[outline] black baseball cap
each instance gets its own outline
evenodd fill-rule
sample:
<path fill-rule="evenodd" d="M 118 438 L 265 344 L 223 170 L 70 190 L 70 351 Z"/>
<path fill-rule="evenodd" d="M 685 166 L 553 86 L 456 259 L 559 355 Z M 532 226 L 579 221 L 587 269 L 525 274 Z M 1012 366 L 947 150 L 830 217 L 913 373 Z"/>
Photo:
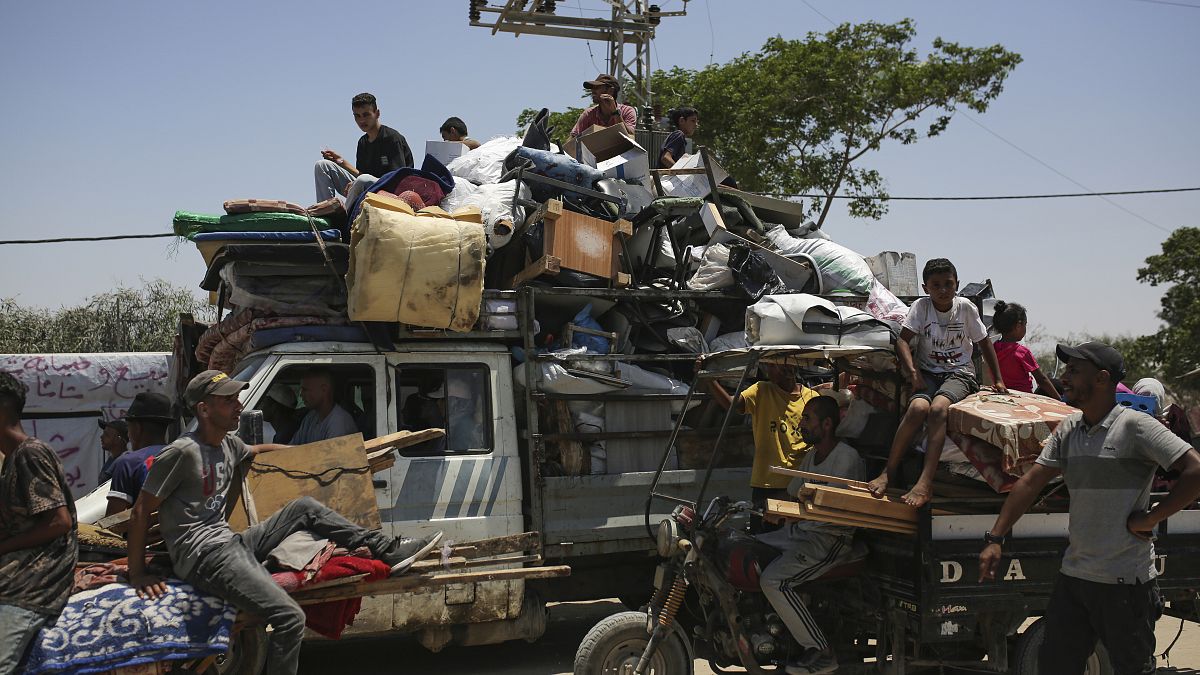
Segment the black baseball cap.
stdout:
<path fill-rule="evenodd" d="M 110 421 L 98 420 L 98 425 L 102 430 L 110 427 L 114 428 L 122 438 L 128 438 L 128 426 L 124 418 Z"/>
<path fill-rule="evenodd" d="M 235 394 L 248 387 L 248 383 L 232 379 L 224 372 L 217 370 L 206 370 L 191 379 L 186 387 L 184 397 L 188 406 L 193 407 L 210 395 L 224 396 Z"/>
<path fill-rule="evenodd" d="M 1073 358 L 1085 360 L 1091 363 L 1100 369 L 1108 371 L 1114 384 L 1125 377 L 1125 366 L 1123 358 L 1119 351 L 1109 345 L 1100 342 L 1088 341 L 1073 347 L 1069 345 L 1057 344 L 1056 353 L 1059 360 L 1065 362 Z"/>
<path fill-rule="evenodd" d="M 600 74 L 593 80 L 584 82 L 583 87 L 589 90 L 597 86 L 601 86 L 605 85 L 613 87 L 615 89 L 619 89 L 619 82 L 613 75 L 605 74 Z"/>
<path fill-rule="evenodd" d="M 134 398 L 124 419 L 129 420 L 149 420 L 169 422 L 173 420 L 171 400 L 163 394 L 155 392 L 140 392 Z"/>

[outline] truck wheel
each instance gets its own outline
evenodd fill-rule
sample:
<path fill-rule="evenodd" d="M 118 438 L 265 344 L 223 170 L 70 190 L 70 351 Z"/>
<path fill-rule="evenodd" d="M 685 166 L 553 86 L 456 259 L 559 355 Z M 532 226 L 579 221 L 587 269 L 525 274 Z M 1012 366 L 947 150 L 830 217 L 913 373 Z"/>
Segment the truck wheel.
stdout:
<path fill-rule="evenodd" d="M 574 664 L 574 675 L 620 675 L 633 672 L 648 642 L 647 626 L 649 621 L 648 614 L 641 612 L 623 612 L 605 618 L 588 632 L 577 651 Z M 677 634 L 673 633 L 661 641 L 646 671 L 647 675 L 692 675 L 692 666 L 687 657 L 687 653 Z"/>
<path fill-rule="evenodd" d="M 1018 636 L 1012 662 L 1012 675 L 1040 675 L 1037 663 L 1039 650 L 1045 638 L 1045 618 L 1040 618 L 1025 631 Z M 1089 658 L 1085 667 L 1085 675 L 1114 675 L 1107 651 L 1102 644 L 1097 643 L 1096 650 Z"/>
<path fill-rule="evenodd" d="M 263 671 L 267 658 L 267 637 L 264 625 L 242 627 L 232 638 L 229 651 L 225 654 L 218 657 L 214 663 L 205 671 L 203 675 L 258 675 Z"/>

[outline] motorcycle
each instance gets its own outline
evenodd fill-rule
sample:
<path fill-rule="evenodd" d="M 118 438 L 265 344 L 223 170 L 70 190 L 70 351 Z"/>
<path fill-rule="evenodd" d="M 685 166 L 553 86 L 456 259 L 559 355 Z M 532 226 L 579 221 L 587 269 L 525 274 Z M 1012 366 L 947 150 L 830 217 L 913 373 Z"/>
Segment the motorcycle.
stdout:
<path fill-rule="evenodd" d="M 624 612 L 602 621 L 588 633 L 576 654 L 575 675 L 627 674 L 690 675 L 694 658 L 707 659 L 717 673 L 722 667 L 739 666 L 752 673 L 765 675 L 799 657 L 802 650 L 759 588 L 759 573 L 782 552 L 745 532 L 745 516 L 758 513 L 748 503 L 717 496 L 699 518 L 690 505 L 677 505 L 669 518 L 658 523 L 656 550 L 663 559 L 655 575 L 656 592 L 644 612 Z M 868 581 L 855 574 L 862 562 L 843 567 L 799 589 L 809 598 L 806 603 L 837 652 L 843 673 L 867 672 L 862 656 L 875 656 L 875 646 L 866 645 L 878 607 Z"/>

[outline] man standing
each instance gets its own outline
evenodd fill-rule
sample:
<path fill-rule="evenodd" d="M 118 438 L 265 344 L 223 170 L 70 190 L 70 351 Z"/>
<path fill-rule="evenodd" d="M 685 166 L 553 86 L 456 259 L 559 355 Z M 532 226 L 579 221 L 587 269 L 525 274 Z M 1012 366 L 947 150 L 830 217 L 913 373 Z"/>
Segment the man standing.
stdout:
<path fill-rule="evenodd" d="M 339 194 L 350 200 L 380 177 L 396 169 L 413 166 L 413 156 L 404 136 L 395 130 L 380 123 L 380 111 L 375 97 L 369 93 L 362 93 L 352 98 L 352 109 L 355 121 L 364 134 L 358 141 L 355 165 L 351 165 L 338 153 L 329 149 L 322 150 L 322 159 L 315 164 L 315 176 L 317 200 L 322 202 Z"/>
<path fill-rule="evenodd" d="M 45 443 L 24 433 L 21 423 L 27 388 L 9 373 L 0 373 L 0 452 L 4 455 L 0 471 L 0 675 L 15 672 L 27 648 L 42 626 L 59 615 L 70 595 L 78 553 L 76 512 L 59 458 Z"/>
<path fill-rule="evenodd" d="M 1069 543 L 1045 615 L 1046 631 L 1038 662 L 1041 672 L 1063 675 L 1081 674 L 1098 638 L 1106 647 L 1116 674 L 1154 673 L 1155 623 L 1163 611 L 1155 578 L 1153 534 L 1155 526 L 1200 497 L 1200 454 L 1149 415 L 1116 404 L 1116 385 L 1125 375 L 1122 354 L 1104 343 L 1086 342 L 1075 347 L 1059 344 L 1056 355 L 1067 364 L 1061 377 L 1066 401 L 1081 409 L 1061 422 L 1047 441 L 1036 463 L 1014 486 L 991 530 L 984 535 L 987 543 L 980 556 L 980 580 L 993 579 L 1010 531 L 1052 478 L 1062 473 L 1070 495 Z M 1177 471 L 1180 477 L 1169 494 L 1149 511 L 1150 490 L 1157 466 Z"/>
<path fill-rule="evenodd" d="M 103 484 L 111 478 L 115 461 L 127 451 L 128 447 L 129 433 L 126 421 L 122 419 L 110 421 L 98 420 L 98 424 L 102 431 L 100 442 L 105 455 L 105 460 L 102 466 L 99 477 L 99 483 Z"/>
<path fill-rule="evenodd" d="M 365 545 L 374 557 L 391 566 L 393 574 L 402 572 L 435 547 L 442 533 L 416 540 L 400 539 L 360 527 L 308 496 L 292 501 L 267 520 L 235 535 L 226 521 L 227 496 L 241 466 L 258 454 L 288 447 L 277 445 L 247 446 L 231 432 L 237 428 L 242 407 L 238 395 L 249 384 L 233 380 L 220 371 L 208 370 L 194 377 L 185 388 L 185 401 L 195 412 L 198 427 L 167 446 L 154 462 L 132 511 L 128 539 L 130 582 L 142 597 L 157 597 L 166 591 L 163 581 L 145 573 L 145 544 L 150 513 L 158 511 L 160 528 L 176 574 L 199 589 L 226 599 L 240 610 L 261 617 L 271 625 L 266 672 L 273 675 L 297 673 L 305 620 L 302 609 L 273 579 L 261 562 L 288 536 L 303 529 L 352 550 Z"/>
<path fill-rule="evenodd" d="M 172 421 L 172 404 L 168 397 L 160 393 L 142 392 L 136 395 L 124 419 L 127 424 L 132 450 L 119 457 L 112 467 L 112 482 L 107 496 L 108 500 L 106 516 L 129 509 L 140 493 L 148 471 L 158 453 L 165 447 L 168 427 Z"/>
<path fill-rule="evenodd" d="M 865 557 L 865 549 L 855 550 L 853 544 L 854 528 L 813 521 L 795 521 L 780 531 L 759 536 L 760 540 L 782 549 L 782 554 L 763 570 L 760 583 L 763 592 L 804 652 L 785 667 L 785 673 L 813 675 L 834 672 L 837 668 L 836 656 L 805 604 L 796 586 L 818 579 L 829 570 Z M 800 433 L 811 448 L 801 461 L 799 470 L 858 481 L 866 479 L 866 466 L 856 449 L 838 440 L 835 433 L 839 420 L 839 408 L 835 398 L 817 395 L 806 403 L 800 422 Z M 786 491 L 796 498 L 808 481 L 802 478 L 793 478 Z"/>
<path fill-rule="evenodd" d="M 752 501 L 756 508 L 763 509 L 768 498 L 786 498 L 790 478 L 769 472 L 771 465 L 794 469 L 809 448 L 800 434 L 800 423 L 806 404 L 819 394 L 797 380 L 795 367 L 787 365 L 765 364 L 764 369 L 768 379 L 752 384 L 742 392 L 737 412 L 751 414 L 755 452 L 751 475 Z M 712 382 L 712 392 L 717 403 L 727 410 L 733 401 L 731 396 L 715 378 Z M 762 529 L 761 519 L 753 516 L 750 529 L 757 531 Z"/>
<path fill-rule="evenodd" d="M 321 441 L 360 432 L 351 414 L 334 401 L 334 382 L 332 374 L 328 370 L 315 369 L 308 372 L 301 380 L 301 396 L 309 410 L 302 420 L 299 428 L 292 437 L 291 444 L 299 445 Z"/>
<path fill-rule="evenodd" d="M 580 136 L 595 124 L 604 127 L 622 124 L 624 132 L 632 138 L 636 125 L 636 110 L 631 106 L 617 103 L 615 98 L 618 94 L 620 85 L 617 79 L 611 75 L 601 73 L 595 80 L 582 83 L 584 88 L 590 91 L 594 105 L 581 113 L 571 132 L 571 136 Z"/>

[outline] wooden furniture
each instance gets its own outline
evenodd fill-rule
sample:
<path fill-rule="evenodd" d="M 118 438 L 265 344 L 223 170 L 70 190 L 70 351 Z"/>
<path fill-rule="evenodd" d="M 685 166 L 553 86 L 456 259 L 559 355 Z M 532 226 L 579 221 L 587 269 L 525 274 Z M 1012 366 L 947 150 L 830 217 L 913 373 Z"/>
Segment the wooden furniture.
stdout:
<path fill-rule="evenodd" d="M 543 254 L 512 278 L 513 287 L 542 275 L 554 275 L 566 269 L 608 279 L 617 287 L 629 286 L 629 275 L 621 272 L 618 251 L 622 248 L 617 238 L 632 236 L 632 224 L 622 218 L 614 222 L 600 219 L 563 209 L 561 201 L 551 199 L 530 215 L 529 223 L 543 222 Z"/>

